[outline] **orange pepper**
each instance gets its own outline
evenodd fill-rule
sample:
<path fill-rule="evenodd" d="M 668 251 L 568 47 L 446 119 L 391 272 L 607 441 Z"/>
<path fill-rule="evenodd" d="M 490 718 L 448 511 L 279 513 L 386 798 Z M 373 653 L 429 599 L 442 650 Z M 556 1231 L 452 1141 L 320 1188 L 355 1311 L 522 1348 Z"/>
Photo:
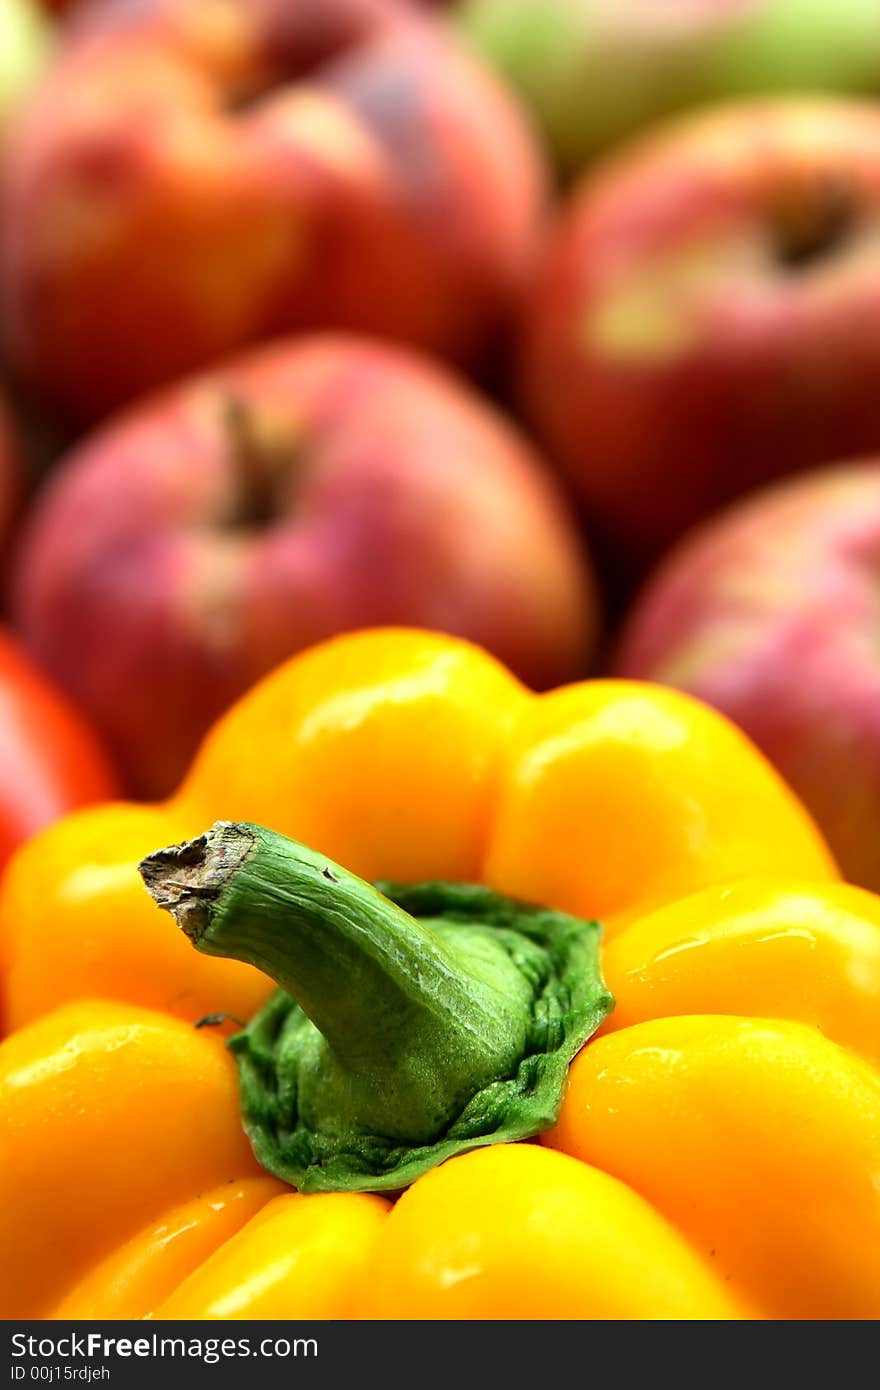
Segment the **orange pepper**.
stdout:
<path fill-rule="evenodd" d="M 721 717 L 685 696 L 639 684 L 601 681 L 533 697 L 486 655 L 451 638 L 384 631 L 337 639 L 276 671 L 217 724 L 178 794 L 162 807 L 110 806 L 78 813 L 19 850 L 1 887 L 7 1022 L 19 1031 L 0 1045 L 0 1298 L 5 1316 L 602 1318 L 877 1317 L 880 1312 L 880 1220 L 874 1182 L 880 1167 L 880 902 L 843 884 L 809 817 L 754 747 Z M 217 1035 L 190 1026 L 206 1012 L 251 1016 L 272 987 L 251 965 L 198 955 L 144 891 L 136 871 L 139 858 L 220 818 L 264 822 L 368 878 L 482 880 L 499 891 L 605 922 L 604 971 L 619 1008 L 575 1059 L 559 1118 L 540 1144 L 510 1143 L 461 1154 L 420 1177 L 394 1205 L 367 1193 L 294 1194 L 260 1173 L 240 1132 L 232 1062 Z"/>

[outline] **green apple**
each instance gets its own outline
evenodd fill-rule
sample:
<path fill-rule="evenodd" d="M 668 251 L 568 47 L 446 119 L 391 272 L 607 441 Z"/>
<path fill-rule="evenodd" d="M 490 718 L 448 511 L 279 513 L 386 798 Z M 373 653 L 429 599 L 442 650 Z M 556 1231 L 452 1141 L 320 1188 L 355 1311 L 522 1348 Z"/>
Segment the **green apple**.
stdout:
<path fill-rule="evenodd" d="M 880 9 L 876 0 L 463 0 L 459 11 L 461 24 L 477 49 L 519 87 L 541 125 L 562 170 L 571 172 L 622 136 L 665 115 L 709 101 L 750 93 L 819 90 L 853 93 L 880 92 Z"/>
<path fill-rule="evenodd" d="M 51 41 L 51 28 L 40 6 L 33 0 L 0 0 L 0 139 L 15 108 L 47 60 Z"/>

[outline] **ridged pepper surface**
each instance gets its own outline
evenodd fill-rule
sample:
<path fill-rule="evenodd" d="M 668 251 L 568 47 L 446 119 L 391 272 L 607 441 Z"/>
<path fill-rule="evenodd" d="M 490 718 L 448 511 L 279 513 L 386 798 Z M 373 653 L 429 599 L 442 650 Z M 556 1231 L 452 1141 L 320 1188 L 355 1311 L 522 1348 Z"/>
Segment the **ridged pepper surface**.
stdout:
<path fill-rule="evenodd" d="M 6 1317 L 727 1318 L 877 1318 L 880 1305 L 880 899 L 843 884 L 807 813 L 746 739 L 720 716 L 679 693 L 629 682 L 595 681 L 534 697 L 482 651 L 442 636 L 387 630 L 344 637 L 297 658 L 264 681 L 215 726 L 177 795 L 160 806 L 108 805 L 77 813 L 29 842 L 10 863 L 0 896 L 7 1038 L 0 1046 L 0 1306 Z"/>

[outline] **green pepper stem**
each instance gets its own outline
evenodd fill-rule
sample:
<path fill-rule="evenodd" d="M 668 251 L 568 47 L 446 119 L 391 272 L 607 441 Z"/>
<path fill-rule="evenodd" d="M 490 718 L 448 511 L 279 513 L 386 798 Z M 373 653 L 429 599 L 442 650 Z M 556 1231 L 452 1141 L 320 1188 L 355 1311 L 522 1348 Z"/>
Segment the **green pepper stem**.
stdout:
<path fill-rule="evenodd" d="M 385 895 L 322 855 L 257 825 L 221 822 L 196 840 L 148 855 L 139 868 L 151 894 L 177 921 L 199 951 L 244 961 L 272 976 L 281 988 L 229 1045 L 237 1059 L 243 1121 L 258 1159 L 268 1170 L 305 1191 L 393 1189 L 403 1187 L 438 1162 L 477 1146 L 529 1137 L 551 1126 L 559 1110 L 569 1062 L 613 1005 L 599 971 L 599 925 L 500 896 L 481 886 L 435 883 L 385 888 Z"/>
<path fill-rule="evenodd" d="M 261 826 L 221 822 L 196 840 L 149 855 L 140 870 L 156 903 L 169 910 L 200 952 L 245 961 L 266 973 L 299 1004 L 328 1046 L 334 1065 L 322 1060 L 321 1085 L 333 1084 L 359 1123 L 407 1139 L 432 1137 L 483 1083 L 513 1071 L 525 1045 L 528 999 L 524 980 L 506 955 L 488 959 L 485 972 L 371 886 L 322 855 Z"/>

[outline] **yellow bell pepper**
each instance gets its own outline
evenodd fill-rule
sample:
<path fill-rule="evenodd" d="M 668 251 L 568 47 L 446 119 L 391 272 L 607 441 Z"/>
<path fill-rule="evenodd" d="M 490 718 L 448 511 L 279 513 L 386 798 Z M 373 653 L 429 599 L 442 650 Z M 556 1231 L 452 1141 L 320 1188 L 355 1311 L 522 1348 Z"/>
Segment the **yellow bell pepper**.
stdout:
<path fill-rule="evenodd" d="M 533 697 L 481 651 L 444 637 L 385 631 L 339 639 L 293 661 L 262 683 L 214 728 L 178 795 L 160 807 L 109 806 L 78 813 L 26 845 L 9 865 L 0 900 L 9 1038 L 0 1046 L 0 1312 L 21 1317 L 873 1318 L 880 1315 L 880 1070 L 880 901 L 841 883 L 809 817 L 750 743 L 721 717 L 682 695 L 642 685 L 599 681 Z M 169 842 L 199 835 L 218 817 L 272 826 L 326 858 L 328 915 L 348 869 L 370 880 L 483 882 L 499 893 L 604 923 L 603 972 L 618 1006 L 574 1059 L 561 1108 L 538 1144 L 513 1142 L 473 1148 L 424 1171 L 395 1203 L 368 1191 L 295 1192 L 261 1170 L 242 1132 L 234 1065 L 219 1029 L 192 1027 L 204 1014 L 271 1017 L 270 980 L 246 961 L 277 962 L 236 936 L 231 960 L 196 950 L 142 887 L 137 862 Z M 325 1010 L 298 958 L 281 982 L 321 1027 Z M 336 1008 L 351 1004 L 343 971 Z"/>
<path fill-rule="evenodd" d="M 761 874 L 830 880 L 838 875 L 819 833 L 791 792 L 742 734 L 708 708 L 678 692 L 630 682 L 594 681 L 535 697 L 488 655 L 465 643 L 432 634 L 382 631 L 343 637 L 296 658 L 258 685 L 214 727 L 177 795 L 160 806 L 111 803 L 73 814 L 31 841 L 14 857 L 3 880 L 0 909 L 6 1028 L 12 1030 L 65 1002 L 91 995 L 140 1003 L 192 1020 L 217 1010 L 248 1017 L 267 995 L 266 980 L 241 965 L 195 956 L 143 891 L 136 863 L 156 847 L 197 835 L 216 818 L 258 822 L 311 846 L 367 879 L 481 881 L 501 892 L 601 921 L 609 934 L 623 922 L 704 887 Z"/>

